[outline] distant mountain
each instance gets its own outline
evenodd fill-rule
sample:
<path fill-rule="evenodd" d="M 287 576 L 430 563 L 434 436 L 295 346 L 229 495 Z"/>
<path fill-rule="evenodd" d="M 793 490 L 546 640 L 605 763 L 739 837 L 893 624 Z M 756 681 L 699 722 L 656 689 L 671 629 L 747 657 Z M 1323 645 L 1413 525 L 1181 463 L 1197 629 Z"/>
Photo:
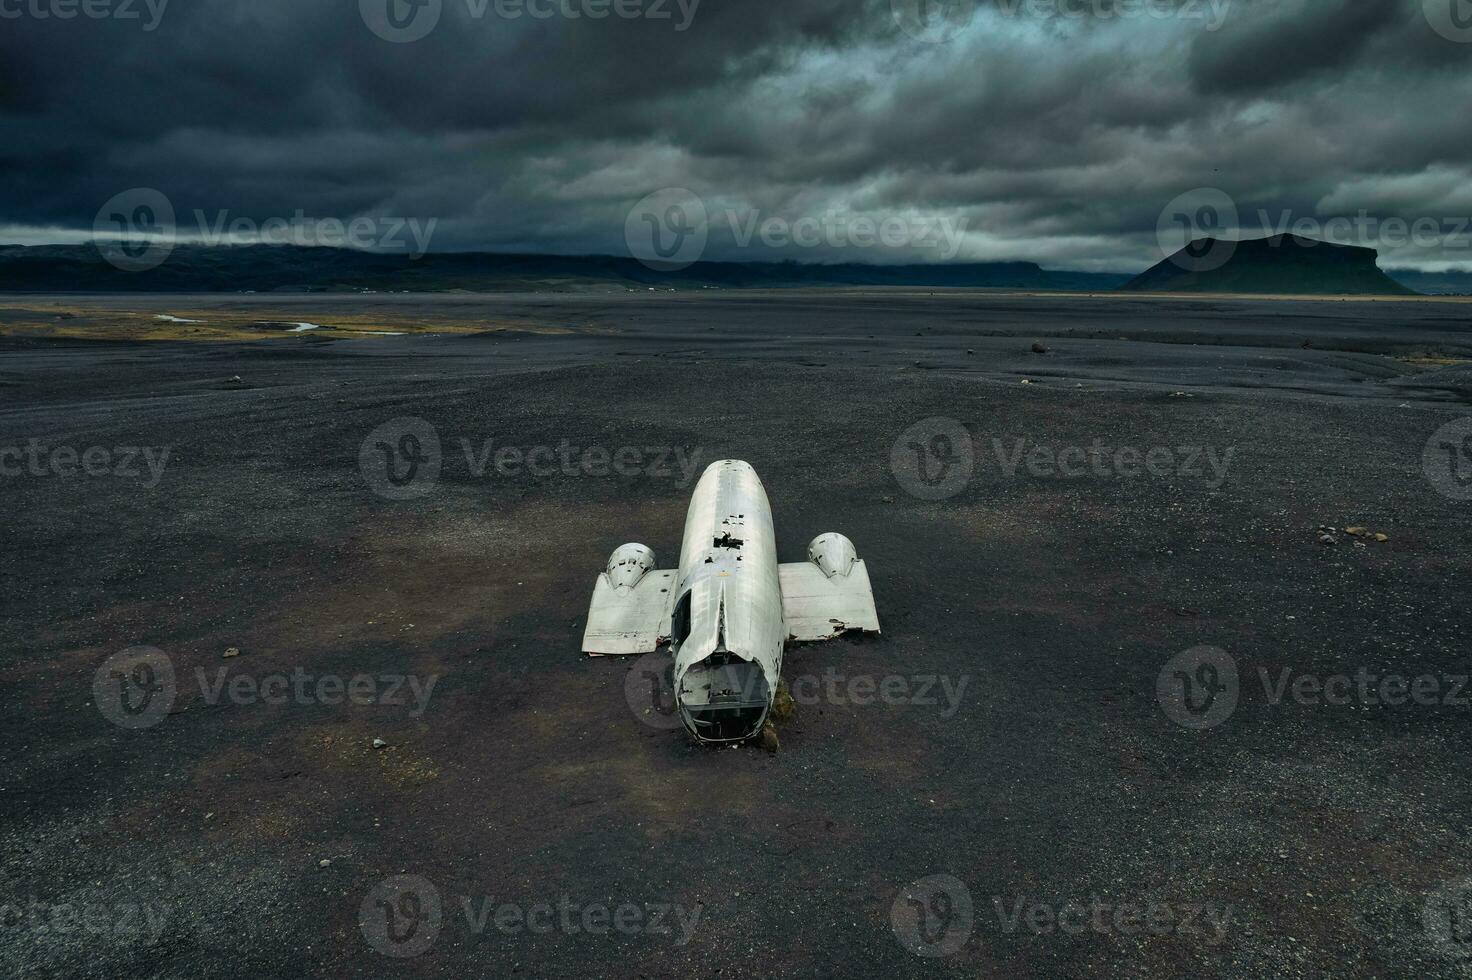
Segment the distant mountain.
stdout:
<path fill-rule="evenodd" d="M 1243 241 L 1201 239 L 1121 286 L 1122 290 L 1152 292 L 1204 292 L 1315 295 L 1409 295 L 1414 291 L 1383 273 L 1377 266 L 1378 255 L 1375 249 L 1322 242 L 1291 235 L 1282 235 Z"/>
<path fill-rule="evenodd" d="M 1472 272 L 1458 272 L 1429 273 L 1412 270 L 1387 269 L 1386 274 L 1404 286 L 1417 292 L 1429 295 L 1472 295 Z"/>
<path fill-rule="evenodd" d="M 700 262 L 679 271 L 657 271 L 632 258 L 481 253 L 431 253 L 419 258 L 346 249 L 266 245 L 176 247 L 159 267 L 145 271 L 124 271 L 107 262 L 96 246 L 0 246 L 0 292 L 19 292 L 416 291 L 570 291 L 594 289 L 811 287 L 816 286 L 975 287 L 1035 290 L 1112 290 L 1130 277 L 1123 274 L 1048 271 L 1031 262 L 912 265 L 816 264 L 789 262 Z"/>

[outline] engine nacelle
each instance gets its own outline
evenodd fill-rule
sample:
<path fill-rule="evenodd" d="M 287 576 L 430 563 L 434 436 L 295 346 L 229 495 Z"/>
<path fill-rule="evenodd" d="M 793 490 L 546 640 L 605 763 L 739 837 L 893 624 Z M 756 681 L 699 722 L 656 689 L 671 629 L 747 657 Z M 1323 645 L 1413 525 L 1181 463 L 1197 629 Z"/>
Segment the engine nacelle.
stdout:
<path fill-rule="evenodd" d="M 842 534 L 830 532 L 821 535 L 813 539 L 808 548 L 808 557 L 829 579 L 839 576 L 847 577 L 857 560 L 856 549 L 852 542 Z"/>
<path fill-rule="evenodd" d="M 611 584 L 616 588 L 632 588 L 638 584 L 647 572 L 655 567 L 655 556 L 653 551 L 643 544 L 629 543 L 621 546 L 612 553 L 607 565 L 606 572 Z"/>

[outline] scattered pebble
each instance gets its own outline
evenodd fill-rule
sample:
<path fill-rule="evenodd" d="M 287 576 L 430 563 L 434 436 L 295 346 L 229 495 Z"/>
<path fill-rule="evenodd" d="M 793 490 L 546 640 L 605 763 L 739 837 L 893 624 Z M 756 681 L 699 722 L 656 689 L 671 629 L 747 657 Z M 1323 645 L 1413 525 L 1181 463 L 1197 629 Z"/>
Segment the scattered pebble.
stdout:
<path fill-rule="evenodd" d="M 241 651 L 238 647 L 229 647 L 224 651 L 223 656 L 225 658 L 230 658 L 239 656 Z"/>
<path fill-rule="evenodd" d="M 1032 344 L 1031 349 L 1032 353 L 1042 355 L 1049 353 L 1049 348 L 1042 344 L 1037 342 Z"/>
<path fill-rule="evenodd" d="M 384 740 L 380 738 L 374 738 L 372 742 L 372 747 L 375 749 L 382 749 L 387 747 L 388 743 Z"/>
<path fill-rule="evenodd" d="M 331 864 L 331 859 L 321 859 L 318 864 L 319 868 L 328 868 Z"/>

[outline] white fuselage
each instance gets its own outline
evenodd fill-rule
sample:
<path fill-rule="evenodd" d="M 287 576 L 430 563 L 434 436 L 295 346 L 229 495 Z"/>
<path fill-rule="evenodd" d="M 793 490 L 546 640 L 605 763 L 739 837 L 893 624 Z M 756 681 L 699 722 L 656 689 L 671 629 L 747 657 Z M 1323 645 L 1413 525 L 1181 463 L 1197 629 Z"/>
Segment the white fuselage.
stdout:
<path fill-rule="evenodd" d="M 738 741 L 753 736 L 764 723 L 778 685 L 786 634 L 772 514 L 765 491 L 753 468 L 743 461 L 723 460 L 710 465 L 699 480 L 689 505 L 680 559 L 670 632 L 675 660 L 673 679 L 680 714 L 688 730 L 702 741 Z"/>

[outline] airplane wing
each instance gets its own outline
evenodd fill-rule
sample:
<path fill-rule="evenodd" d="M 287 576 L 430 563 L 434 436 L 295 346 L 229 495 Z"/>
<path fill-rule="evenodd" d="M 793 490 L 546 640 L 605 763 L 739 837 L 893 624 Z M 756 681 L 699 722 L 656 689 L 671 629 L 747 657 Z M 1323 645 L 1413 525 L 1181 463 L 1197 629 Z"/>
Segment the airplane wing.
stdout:
<path fill-rule="evenodd" d="M 632 586 L 615 586 L 607 573 L 599 574 L 590 605 L 582 647 L 583 652 L 594 655 L 628 655 L 654 652 L 667 636 L 674 597 L 673 592 L 677 571 L 659 570 L 646 573 Z"/>
<path fill-rule="evenodd" d="M 852 630 L 880 632 L 869 576 L 864 561 L 851 556 L 851 544 L 850 554 L 844 562 L 826 562 L 821 554 L 806 562 L 779 564 L 779 571 L 785 621 L 790 640 L 811 641 L 830 639 Z"/>

